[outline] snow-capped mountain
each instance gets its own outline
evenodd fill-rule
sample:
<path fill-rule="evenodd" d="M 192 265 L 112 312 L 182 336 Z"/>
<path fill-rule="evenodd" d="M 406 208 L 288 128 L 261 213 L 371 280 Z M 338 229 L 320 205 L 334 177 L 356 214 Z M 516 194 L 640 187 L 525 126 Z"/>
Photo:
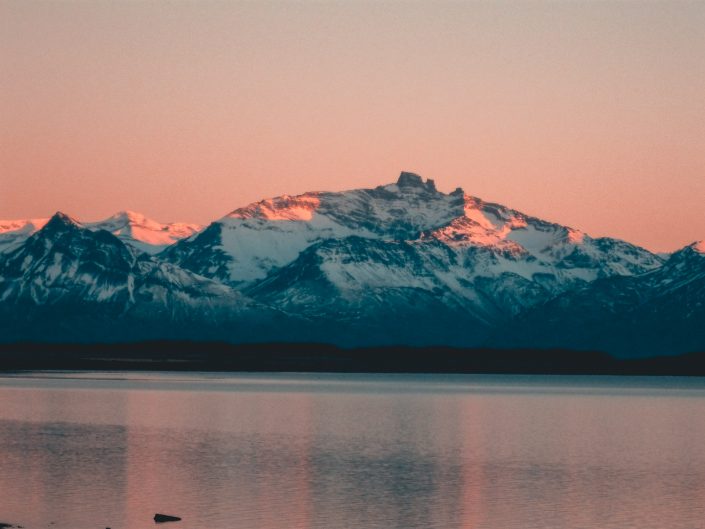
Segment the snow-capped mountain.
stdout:
<path fill-rule="evenodd" d="M 486 203 L 479 199 L 465 194 L 460 188 L 449 194 L 437 191 L 432 180 L 424 182 L 418 175 L 403 172 L 396 183 L 375 188 L 338 192 L 308 193 L 293 197 L 287 195 L 258 202 L 236 210 L 212 224 L 200 234 L 173 245 L 162 254 L 163 258 L 201 274 L 236 285 L 249 285 L 265 278 L 272 271 L 293 262 L 304 249 L 322 241 L 357 237 L 369 240 L 413 242 L 418 245 L 435 241 L 452 250 L 460 263 L 462 277 L 467 276 L 467 263 L 477 269 L 477 263 L 463 262 L 463 256 L 469 252 L 474 255 L 479 248 L 489 249 L 495 257 L 470 276 L 497 276 L 506 272 L 550 285 L 552 290 L 558 290 L 577 281 L 591 281 L 599 277 L 639 273 L 659 267 L 662 259 L 643 249 L 615 239 L 593 239 L 579 231 L 531 217 L 497 204 Z"/>
<path fill-rule="evenodd" d="M 45 225 L 49 219 L 47 218 L 41 218 L 39 219 L 11 220 L 5 221 L 0 221 L 0 253 L 12 250 L 24 242 L 27 238 Z"/>
<path fill-rule="evenodd" d="M 119 299 L 125 306 L 136 303 L 135 296 L 140 296 L 139 289 L 148 284 L 163 281 L 160 293 L 151 292 L 149 298 L 172 296 L 189 290 L 199 297 L 207 296 L 220 297 L 230 293 L 226 286 L 178 269 L 172 265 L 154 260 L 130 247 L 111 234 L 87 229 L 66 215 L 57 213 L 37 232 L 18 248 L 7 253 L 1 264 L 0 284 L 3 288 L 0 300 L 27 298 L 38 305 L 55 303 L 68 296 L 80 296 L 81 301 L 114 301 Z M 139 284 L 144 279 L 147 283 Z"/>
<path fill-rule="evenodd" d="M 151 254 L 156 254 L 175 242 L 193 235 L 202 229 L 201 225 L 190 223 L 160 223 L 134 211 L 121 211 L 104 220 L 92 222 L 82 222 L 82 226 L 94 231 L 105 230 L 115 235 L 129 245 L 141 251 Z M 6 221 L 0 221 L 0 254 L 16 247 L 24 241 L 31 235 L 39 230 L 48 222 L 48 218 Z"/>
<path fill-rule="evenodd" d="M 627 356 L 641 356 L 645 354 L 675 354 L 679 352 L 705 350 L 705 244 L 694 243 L 672 254 L 662 267 L 647 273 L 631 277 L 617 276 L 598 280 L 544 302 L 525 312 L 513 323 L 513 327 L 501 340 L 504 344 L 513 346 L 527 344 L 549 347 L 567 347 L 578 349 L 606 350 Z"/>
<path fill-rule="evenodd" d="M 68 336 L 107 341 L 139 336 L 200 338 L 211 337 L 233 341 L 307 340 L 350 345 L 384 344 L 486 346 L 553 346 L 600 349 L 625 354 L 705 350 L 705 334 L 690 328 L 705 328 L 705 243 L 695 243 L 664 258 L 632 244 L 612 238 L 593 238 L 579 230 L 542 220 L 498 204 L 486 202 L 459 189 L 449 193 L 439 192 L 432 181 L 404 171 L 396 182 L 370 189 L 285 195 L 240 207 L 201 230 L 195 225 L 157 223 L 133 212 L 123 212 L 101 222 L 81 223 L 57 213 L 51 220 L 0 223 L 0 332 L 1 339 Z M 692 338 L 675 340 L 669 328 Z"/>
<path fill-rule="evenodd" d="M 182 239 L 188 238 L 201 230 L 201 225 L 190 223 L 160 223 L 148 218 L 142 214 L 131 211 L 121 211 L 102 221 L 85 223 L 86 227 L 92 230 L 102 229 L 110 232 L 125 242 L 141 251 L 151 254 L 157 254 L 168 246 Z"/>
<path fill-rule="evenodd" d="M 332 193 L 311 193 L 267 199 L 236 210 L 210 225 L 202 233 L 169 247 L 160 257 L 202 275 L 228 283 L 258 300 L 294 312 L 324 319 L 334 314 L 337 321 L 372 321 L 380 315 L 407 306 L 409 310 L 396 319 L 410 321 L 427 312 L 425 328 L 430 322 L 428 314 L 441 315 L 440 305 L 456 316 L 442 318 L 443 322 L 486 329 L 543 300 L 601 277 L 638 274 L 660 267 L 662 259 L 646 250 L 611 238 L 594 239 L 579 231 L 532 217 L 497 204 L 487 203 L 458 189 L 448 195 L 437 190 L 432 180 L 424 181 L 417 175 L 403 172 L 396 183 L 375 188 Z M 465 342 L 479 343 L 484 332 L 460 333 Z"/>
<path fill-rule="evenodd" d="M 193 332 L 193 325 L 214 326 L 239 319 L 250 319 L 253 314 L 260 318 L 272 312 L 239 294 L 227 286 L 158 260 L 135 249 L 105 230 L 90 230 L 65 214 L 57 213 L 39 231 L 28 237 L 24 244 L 5 253 L 0 261 L 0 301 L 6 333 L 21 332 L 29 327 L 38 326 L 52 335 L 79 337 L 83 335 L 95 336 L 98 328 L 112 340 L 133 336 L 153 336 L 153 330 L 179 335 L 179 328 Z M 41 334 L 34 339 L 47 338 Z"/>

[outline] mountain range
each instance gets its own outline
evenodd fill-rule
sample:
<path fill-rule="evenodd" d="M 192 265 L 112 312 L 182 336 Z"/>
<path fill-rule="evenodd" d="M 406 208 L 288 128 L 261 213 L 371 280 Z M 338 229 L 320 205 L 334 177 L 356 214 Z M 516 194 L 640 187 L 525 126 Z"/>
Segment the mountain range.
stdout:
<path fill-rule="evenodd" d="M 111 342 L 150 339 L 224 340 L 229 342 L 280 341 L 326 342 L 344 346 L 385 345 L 488 347 L 540 347 L 600 350 L 627 357 L 705 350 L 705 243 L 694 243 L 666 257 L 616 238 L 593 238 L 583 232 L 468 195 L 460 188 L 445 194 L 416 174 L 403 171 L 396 182 L 371 189 L 284 195 L 240 207 L 205 227 L 186 223 L 161 224 L 129 210 L 99 222 L 81 222 L 59 212 L 49 219 L 0 221 L 0 340 L 8 342 L 24 340 L 51 341 Z"/>

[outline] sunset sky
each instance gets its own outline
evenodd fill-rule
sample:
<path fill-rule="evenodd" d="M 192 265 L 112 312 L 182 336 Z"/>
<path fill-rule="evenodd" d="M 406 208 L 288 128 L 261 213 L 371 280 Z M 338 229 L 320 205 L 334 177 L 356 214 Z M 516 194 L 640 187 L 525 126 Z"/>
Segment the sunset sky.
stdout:
<path fill-rule="evenodd" d="M 673 250 L 705 235 L 705 2 L 321 2 L 45 2 L 0 0 L 0 219 L 43 217 L 59 209 L 83 220 L 98 220 L 122 209 L 133 209 L 161 221 L 209 222 L 244 204 L 266 197 L 315 190 L 339 190 L 390 183 L 405 169 L 434 179 L 443 192 L 462 186 L 467 193 L 601 236 L 616 236 L 658 251 Z"/>

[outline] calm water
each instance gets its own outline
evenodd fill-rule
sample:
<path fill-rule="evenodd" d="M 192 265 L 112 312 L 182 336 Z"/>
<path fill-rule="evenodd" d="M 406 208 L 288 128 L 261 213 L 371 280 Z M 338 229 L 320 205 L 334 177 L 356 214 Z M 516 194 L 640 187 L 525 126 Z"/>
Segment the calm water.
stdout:
<path fill-rule="evenodd" d="M 459 528 L 614 528 L 705 529 L 705 379 L 665 379 L 565 377 L 254 375 L 84 373 L 40 374 L 0 377 L 0 521 L 20 524 L 29 529 L 124 529 L 156 528 L 151 519 L 155 512 L 180 515 L 183 522 L 161 526 L 167 529 L 346 528 Z"/>

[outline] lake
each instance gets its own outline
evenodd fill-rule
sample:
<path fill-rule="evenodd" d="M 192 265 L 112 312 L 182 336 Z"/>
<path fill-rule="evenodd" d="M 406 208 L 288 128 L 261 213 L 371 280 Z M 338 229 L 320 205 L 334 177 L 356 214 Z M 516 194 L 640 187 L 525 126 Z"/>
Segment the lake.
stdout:
<path fill-rule="evenodd" d="M 354 375 L 61 372 L 0 375 L 0 520 L 30 529 L 156 529 L 152 517 L 157 512 L 181 516 L 184 521 L 162 525 L 165 529 L 418 528 L 512 528 L 689 529 L 705 528 L 705 379 L 683 378 L 427 375 Z"/>

